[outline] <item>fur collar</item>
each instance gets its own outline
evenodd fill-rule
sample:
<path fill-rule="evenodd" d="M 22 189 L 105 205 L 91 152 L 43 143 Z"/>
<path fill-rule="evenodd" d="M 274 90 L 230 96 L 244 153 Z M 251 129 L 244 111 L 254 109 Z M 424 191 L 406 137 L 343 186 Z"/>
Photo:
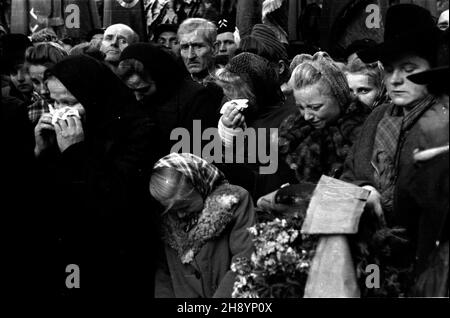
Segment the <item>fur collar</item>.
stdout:
<path fill-rule="evenodd" d="M 191 263 L 198 252 L 207 242 L 215 238 L 219 237 L 227 226 L 232 221 L 236 207 L 241 200 L 240 195 L 235 186 L 228 184 L 223 184 L 211 193 L 205 201 L 204 208 L 201 213 L 197 215 L 195 224 L 189 231 L 185 231 L 185 224 L 181 224 L 177 218 L 168 213 L 162 220 L 163 230 L 163 240 L 172 248 L 176 250 L 183 264 Z"/>

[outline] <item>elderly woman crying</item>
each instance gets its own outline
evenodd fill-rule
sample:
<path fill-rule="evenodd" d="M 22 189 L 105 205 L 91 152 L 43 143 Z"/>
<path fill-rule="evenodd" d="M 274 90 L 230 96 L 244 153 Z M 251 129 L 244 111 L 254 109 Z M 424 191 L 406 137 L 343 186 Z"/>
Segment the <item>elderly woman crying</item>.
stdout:
<path fill-rule="evenodd" d="M 252 236 L 247 229 L 255 224 L 255 214 L 250 196 L 243 188 L 229 184 L 222 173 L 214 166 L 194 155 L 173 153 L 158 162 L 154 168 L 150 183 L 150 193 L 164 208 L 161 218 L 161 232 L 164 244 L 164 254 L 158 267 L 156 276 L 155 293 L 156 298 L 230 298 L 235 280 L 235 274 L 229 267 L 239 258 L 250 258 L 253 248 Z"/>

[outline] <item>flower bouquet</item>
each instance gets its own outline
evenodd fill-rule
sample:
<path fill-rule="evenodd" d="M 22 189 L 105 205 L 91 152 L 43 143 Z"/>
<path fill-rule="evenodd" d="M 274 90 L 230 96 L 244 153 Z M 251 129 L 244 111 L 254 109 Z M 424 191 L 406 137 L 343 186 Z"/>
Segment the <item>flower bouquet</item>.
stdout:
<path fill-rule="evenodd" d="M 315 250 L 316 238 L 309 236 L 301 235 L 299 230 L 304 220 L 301 216 L 287 220 L 277 218 L 271 221 L 260 223 L 248 229 L 254 235 L 255 251 L 250 259 L 240 259 L 232 264 L 231 268 L 237 276 L 232 295 L 233 298 L 302 298 L 311 261 Z"/>

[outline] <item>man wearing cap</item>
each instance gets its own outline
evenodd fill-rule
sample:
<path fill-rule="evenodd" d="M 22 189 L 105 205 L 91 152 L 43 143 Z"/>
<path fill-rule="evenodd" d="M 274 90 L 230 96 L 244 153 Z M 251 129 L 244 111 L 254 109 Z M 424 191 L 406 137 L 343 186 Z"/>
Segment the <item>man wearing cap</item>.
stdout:
<path fill-rule="evenodd" d="M 382 62 L 386 70 L 385 81 L 387 90 L 392 102 L 381 106 L 373 111 L 361 129 L 361 133 L 346 161 L 346 166 L 342 179 L 364 187 L 371 192 L 367 202 L 367 209 L 376 214 L 382 223 L 386 222 L 388 227 L 402 226 L 410 229 L 417 221 L 414 215 L 400 213 L 394 204 L 399 177 L 406 172 L 410 171 L 415 164 L 414 155 L 415 151 L 447 145 L 449 140 L 448 123 L 448 114 L 444 105 L 430 93 L 427 86 L 415 84 L 409 79 L 410 75 L 426 71 L 435 65 L 436 54 L 439 32 L 431 15 L 428 11 L 418 6 L 409 4 L 401 4 L 390 7 L 387 12 L 384 38 L 384 42 L 357 54 L 367 64 L 378 60 Z M 414 248 L 411 243 L 411 248 L 393 252 L 400 253 L 402 262 L 408 265 L 415 262 Z M 427 131 L 432 126 L 434 138 L 429 138 Z M 415 242 L 413 236 L 410 242 Z"/>
<path fill-rule="evenodd" d="M 176 57 L 180 57 L 180 47 L 177 35 L 178 25 L 174 24 L 162 24 L 156 27 L 153 39 L 154 42 L 160 45 L 167 50 L 172 52 Z"/>
<path fill-rule="evenodd" d="M 235 35 L 234 36 L 235 29 L 234 25 L 229 21 L 225 19 L 221 19 L 218 23 L 218 30 L 216 46 L 217 44 L 218 53 L 216 59 L 217 60 L 223 61 L 219 64 L 226 65 L 229 60 L 234 56 L 238 46 L 236 42 Z"/>

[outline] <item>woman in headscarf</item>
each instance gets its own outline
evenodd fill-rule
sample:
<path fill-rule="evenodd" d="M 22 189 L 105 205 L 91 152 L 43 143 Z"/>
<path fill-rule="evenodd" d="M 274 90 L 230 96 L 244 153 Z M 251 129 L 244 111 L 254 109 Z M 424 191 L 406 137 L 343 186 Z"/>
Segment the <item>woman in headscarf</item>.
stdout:
<path fill-rule="evenodd" d="M 276 189 L 285 183 L 292 182 L 295 178 L 287 166 L 278 160 L 277 147 L 277 131 L 284 119 L 294 111 L 291 107 L 285 107 L 283 94 L 281 90 L 276 72 L 269 61 L 258 55 L 246 52 L 235 56 L 225 68 L 218 71 L 216 75 L 216 82 L 223 90 L 227 101 L 224 105 L 222 111 L 223 115 L 219 121 L 218 132 L 227 151 L 232 151 L 235 144 L 233 137 L 238 138 L 250 130 L 254 131 L 256 136 L 255 140 L 249 138 L 244 150 L 237 149 L 236 154 L 249 152 L 245 159 L 245 165 L 239 164 L 230 165 L 226 164 L 219 166 L 232 181 L 245 187 L 252 195 L 256 199 Z M 247 100 L 247 108 L 242 108 L 234 106 L 236 100 Z M 253 162 L 247 159 L 259 153 L 259 157 Z M 262 173 L 261 166 L 267 167 L 267 172 Z M 265 160 L 260 156 L 261 152 L 269 158 Z M 261 128 L 263 134 L 259 133 Z M 275 171 L 271 171 L 273 166 Z"/>
<path fill-rule="evenodd" d="M 352 56 L 344 67 L 344 71 L 352 94 L 362 103 L 371 109 L 373 109 L 387 102 L 389 98 L 384 83 L 384 70 L 381 63 L 377 62 L 368 64 L 363 63 L 357 56 Z"/>
<path fill-rule="evenodd" d="M 116 293 L 143 290 L 142 279 L 148 278 L 147 287 L 151 286 L 152 260 L 140 258 L 142 248 L 150 250 L 154 242 L 143 233 L 152 233 L 151 223 L 142 212 L 142 205 L 148 203 L 149 198 L 146 189 L 152 166 L 159 156 L 158 134 L 152 121 L 141 112 L 132 94 L 122 82 L 102 63 L 85 55 L 67 57 L 46 72 L 46 82 L 53 104 L 50 113 L 45 113 L 40 119 L 35 129 L 35 154 L 40 164 L 41 180 L 43 180 L 42 196 L 47 197 L 55 211 L 47 220 L 56 226 L 48 230 L 53 236 L 51 243 L 56 243 L 55 262 L 50 268 L 56 273 L 64 274 L 65 266 L 75 264 L 80 266 L 84 292 Z M 64 277 L 56 277 L 58 292 L 65 294 Z"/>
<path fill-rule="evenodd" d="M 228 183 L 223 174 L 214 166 L 194 155 L 174 153 L 158 161 L 154 168 L 150 183 L 150 193 L 165 208 L 162 217 L 162 233 L 164 245 L 164 253 L 157 271 L 155 294 L 158 298 L 231 298 L 236 273 L 230 269 L 231 264 L 241 257 L 250 259 L 253 248 L 252 236 L 247 229 L 255 224 L 255 214 L 252 201 L 248 192 L 242 188 Z"/>
<path fill-rule="evenodd" d="M 186 78 L 185 71 L 170 54 L 157 45 L 146 43 L 139 43 L 128 46 L 122 53 L 117 73 L 122 80 L 135 94 L 137 100 L 141 102 L 146 112 L 154 115 L 157 124 L 163 133 L 164 139 L 168 140 L 173 129 L 180 127 L 185 128 L 192 133 L 194 120 L 201 120 L 202 129 L 216 126 L 219 116 L 219 106 L 222 96 L 215 96 L 208 90 Z"/>

